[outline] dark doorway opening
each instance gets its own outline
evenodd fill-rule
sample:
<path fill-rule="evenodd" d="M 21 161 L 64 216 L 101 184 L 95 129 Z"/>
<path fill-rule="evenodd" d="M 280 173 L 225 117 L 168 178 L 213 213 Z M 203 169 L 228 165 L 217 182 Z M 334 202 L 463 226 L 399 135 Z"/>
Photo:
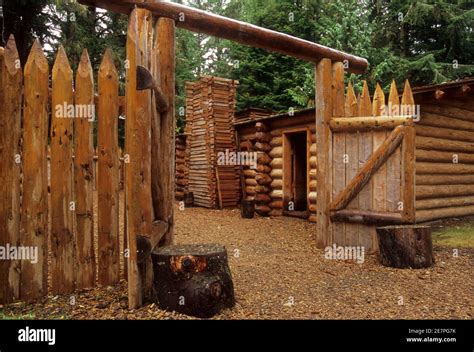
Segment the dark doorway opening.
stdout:
<path fill-rule="evenodd" d="M 283 167 L 284 187 L 284 214 L 288 216 L 294 216 L 304 218 L 309 217 L 308 208 L 308 148 L 308 135 L 306 131 L 285 134 L 284 163 Z"/>

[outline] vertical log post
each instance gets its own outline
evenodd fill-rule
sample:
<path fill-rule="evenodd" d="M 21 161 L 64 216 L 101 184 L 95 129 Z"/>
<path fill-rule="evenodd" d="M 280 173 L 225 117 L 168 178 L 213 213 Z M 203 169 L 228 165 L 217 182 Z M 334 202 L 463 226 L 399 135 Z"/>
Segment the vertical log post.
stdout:
<path fill-rule="evenodd" d="M 336 197 L 338 193 L 342 191 L 345 187 L 346 181 L 346 166 L 347 162 L 346 145 L 346 133 L 342 132 L 333 134 L 333 143 L 332 147 L 333 153 L 333 178 L 332 183 L 333 187 L 332 192 L 332 197 Z M 333 100 L 332 109 L 332 117 L 345 117 L 344 72 L 344 64 L 341 62 L 335 62 L 332 66 L 333 83 L 332 86 L 332 96 Z M 333 223 L 333 240 L 336 245 L 345 245 L 346 229 L 347 225 L 343 222 Z"/>
<path fill-rule="evenodd" d="M 73 160 L 72 156 L 73 126 L 74 113 L 71 117 L 69 106 L 73 106 L 73 74 L 63 47 L 61 46 L 58 51 L 52 74 L 52 109 L 51 146 L 51 246 L 52 257 L 51 262 L 52 294 L 64 294 L 73 292 L 75 284 L 74 265 L 74 237 L 73 224 L 75 203 L 73 195 Z"/>
<path fill-rule="evenodd" d="M 19 57 L 14 37 L 10 36 L 3 53 L 3 61 L 0 57 L 2 79 L 1 77 L 0 102 L 0 188 L 0 246 L 19 246 L 20 242 L 20 169 L 22 161 L 20 157 L 20 137 L 22 78 L 22 74 Z M 0 260 L 0 303 L 9 303 L 19 298 L 20 292 L 20 260 Z"/>
<path fill-rule="evenodd" d="M 331 88 L 332 80 L 332 64 L 330 59 L 323 59 L 316 64 L 316 129 L 317 151 L 317 230 L 316 244 L 318 248 L 322 248 L 327 244 L 332 242 L 332 238 L 330 222 L 330 210 L 329 206 L 331 201 L 332 183 L 332 167 L 331 163 L 332 159 L 332 134 L 330 128 L 330 121 L 332 113 L 332 92 Z"/>
<path fill-rule="evenodd" d="M 130 161 L 126 164 L 126 204 L 128 255 L 128 288 L 129 308 L 134 309 L 142 305 L 146 282 L 144 280 L 146 275 L 143 271 L 143 266 L 139 266 L 137 252 L 137 239 L 141 236 L 149 236 L 151 232 L 152 212 L 151 181 L 151 94 L 150 90 L 137 91 L 137 64 L 149 68 L 148 51 L 151 27 L 151 15 L 148 10 L 134 9 L 130 15 L 127 38 L 127 60 L 128 64 L 126 94 L 126 152 Z"/>
<path fill-rule="evenodd" d="M 22 261 L 21 272 L 21 299 L 28 302 L 46 295 L 47 291 L 48 225 L 48 177 L 47 173 L 48 117 L 49 85 L 49 71 L 48 62 L 42 50 L 40 42 L 36 40 L 33 45 L 24 70 L 24 101 L 23 124 L 23 195 L 21 217 L 21 242 L 23 246 L 33 246 L 38 248 L 38 259 L 36 264 L 26 261 Z"/>
<path fill-rule="evenodd" d="M 403 163 L 402 161 L 403 169 L 402 179 L 403 209 L 403 213 L 402 211 L 404 221 L 410 223 L 414 223 L 416 215 L 415 212 L 415 145 L 416 132 L 413 118 L 411 119 L 405 129 L 405 133 L 402 147 Z M 402 97 L 402 107 L 410 106 L 408 113 L 413 114 L 415 101 L 414 100 L 410 84 L 408 80 L 406 80 L 404 90 Z"/>
<path fill-rule="evenodd" d="M 152 188 L 153 204 L 155 220 L 160 220 L 168 223 L 168 229 L 161 240 L 159 245 L 169 245 L 173 243 L 174 229 L 173 219 L 174 214 L 175 157 L 175 86 L 175 24 L 174 20 L 166 18 L 158 18 L 155 29 L 155 39 L 153 57 L 153 72 L 160 87 L 169 104 L 168 110 L 163 113 L 159 114 L 154 109 L 153 113 L 152 136 Z"/>
<path fill-rule="evenodd" d="M 98 231 L 99 253 L 98 259 L 99 265 L 98 277 L 100 285 L 106 286 L 118 283 L 120 279 L 120 256 L 119 233 L 119 165 L 118 130 L 118 117 L 119 111 L 118 102 L 119 98 L 118 94 L 119 86 L 118 74 L 114 64 L 111 49 L 106 49 L 99 71 L 98 79 L 99 89 L 99 111 L 98 134 Z"/>
<path fill-rule="evenodd" d="M 93 157 L 94 153 L 92 132 L 93 130 L 93 121 L 95 120 L 94 89 L 93 73 L 87 50 L 85 49 L 82 54 L 76 75 L 76 87 L 75 98 L 76 110 L 81 116 L 76 116 L 74 120 L 74 169 L 75 191 L 76 241 L 76 289 L 95 287 L 96 262 L 95 260 L 94 243 L 93 189 L 94 177 L 93 171 L 94 165 Z"/>
<path fill-rule="evenodd" d="M 387 163 L 387 211 L 392 212 L 400 212 L 399 204 L 402 200 L 401 175 L 401 148 L 397 148 L 389 159 Z M 388 100 L 392 110 L 392 115 L 397 113 L 400 105 L 400 101 L 395 81 L 392 81 Z"/>

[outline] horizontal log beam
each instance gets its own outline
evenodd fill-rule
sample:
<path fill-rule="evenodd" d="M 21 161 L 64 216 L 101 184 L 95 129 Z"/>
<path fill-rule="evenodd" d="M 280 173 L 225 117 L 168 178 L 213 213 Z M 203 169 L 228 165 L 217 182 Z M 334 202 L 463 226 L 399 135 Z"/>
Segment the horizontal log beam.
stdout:
<path fill-rule="evenodd" d="M 468 186 L 462 184 L 460 185 L 431 185 L 417 186 L 416 191 L 416 199 L 419 200 L 433 198 L 447 197 L 458 196 L 469 196 L 474 195 L 474 185 Z"/>
<path fill-rule="evenodd" d="M 397 126 L 383 143 L 373 154 L 343 191 L 341 191 L 330 205 L 330 209 L 333 211 L 337 211 L 346 208 L 349 204 L 363 188 L 367 184 L 371 178 L 401 144 L 404 134 L 404 126 Z"/>
<path fill-rule="evenodd" d="M 463 164 L 474 164 L 474 154 L 454 152 L 449 152 L 430 150 L 417 149 L 415 153 L 416 155 L 416 160 L 419 162 L 425 162 L 448 163 L 455 163 L 455 162 Z"/>
<path fill-rule="evenodd" d="M 441 208 L 454 207 L 462 207 L 467 206 L 474 205 L 474 196 L 462 196 L 458 197 L 449 197 L 437 198 L 418 200 L 416 203 L 416 210 L 424 210 Z"/>
<path fill-rule="evenodd" d="M 442 163 L 438 163 L 416 162 L 416 175 L 433 174 L 474 174 L 474 165 L 468 164 L 454 164 Z"/>
<path fill-rule="evenodd" d="M 463 207 L 452 207 L 436 209 L 422 210 L 417 210 L 416 215 L 416 219 L 417 223 L 419 223 L 447 218 L 458 217 L 462 217 L 467 216 L 474 215 L 474 206 L 465 206 Z"/>
<path fill-rule="evenodd" d="M 422 115 L 422 119 L 424 112 L 429 113 L 437 115 L 444 117 L 456 118 L 461 120 L 474 122 L 474 112 L 472 111 L 456 107 L 444 105 L 440 105 L 424 104 L 421 109 Z"/>
<path fill-rule="evenodd" d="M 448 117 L 441 115 L 431 113 L 427 112 L 423 112 L 420 119 L 418 123 L 420 125 L 435 127 L 439 127 L 444 128 L 448 126 L 451 129 L 463 131 L 474 131 L 474 122 L 463 119 L 462 116 L 456 117 Z"/>
<path fill-rule="evenodd" d="M 455 184 L 474 185 L 474 174 L 457 175 L 455 174 L 441 174 L 435 175 L 428 174 L 424 175 L 416 175 L 416 182 L 417 186 L 420 185 L 444 185 Z"/>
<path fill-rule="evenodd" d="M 416 136 L 416 148 L 421 149 L 428 150 L 451 151 L 459 152 L 474 153 L 474 143 L 458 141 L 447 140 L 439 138 Z"/>
<path fill-rule="evenodd" d="M 346 222 L 363 224 L 368 225 L 387 225 L 402 224 L 403 222 L 402 216 L 400 213 L 388 212 L 381 212 L 358 210 L 352 210 L 344 209 L 346 210 L 332 211 L 331 214 L 331 220 L 334 222 Z"/>
<path fill-rule="evenodd" d="M 333 117 L 330 122 L 330 127 L 333 132 L 365 132 L 373 130 L 391 130 L 398 126 L 407 124 L 414 117 L 410 116 L 370 116 L 368 117 L 353 117 L 349 118 L 339 117 Z"/>
<path fill-rule="evenodd" d="M 98 7 L 128 15 L 135 6 L 149 10 L 158 17 L 166 17 L 175 20 L 177 27 L 237 42 L 241 44 L 272 51 L 307 61 L 316 62 L 324 58 L 330 59 L 334 61 L 347 62 L 349 72 L 356 73 L 364 73 L 368 67 L 368 63 L 366 59 L 352 55 L 312 42 L 236 20 L 213 14 L 187 6 L 170 2 L 158 1 L 148 1 L 148 2 L 129 0 L 78 0 L 81 4 Z"/>
<path fill-rule="evenodd" d="M 437 127 L 433 127 L 421 125 L 417 124 L 416 127 L 416 135 L 418 136 L 439 138 L 448 140 L 469 142 L 474 143 L 474 134 L 470 131 L 459 130 L 446 128 Z"/>

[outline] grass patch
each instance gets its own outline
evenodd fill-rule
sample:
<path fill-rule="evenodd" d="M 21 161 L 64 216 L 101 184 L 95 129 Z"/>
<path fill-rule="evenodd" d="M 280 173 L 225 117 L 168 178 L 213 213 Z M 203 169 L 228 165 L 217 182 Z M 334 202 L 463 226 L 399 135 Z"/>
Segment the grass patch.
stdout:
<path fill-rule="evenodd" d="M 16 315 L 12 313 L 9 314 L 2 311 L 0 311 L 0 320 L 31 320 L 36 319 L 36 317 L 34 313 L 31 313 Z"/>
<path fill-rule="evenodd" d="M 434 244 L 438 245 L 458 248 L 459 247 L 467 247 L 474 248 L 474 224 L 468 223 L 469 224 L 450 225 L 452 226 L 438 228 L 434 228 L 432 236 Z"/>

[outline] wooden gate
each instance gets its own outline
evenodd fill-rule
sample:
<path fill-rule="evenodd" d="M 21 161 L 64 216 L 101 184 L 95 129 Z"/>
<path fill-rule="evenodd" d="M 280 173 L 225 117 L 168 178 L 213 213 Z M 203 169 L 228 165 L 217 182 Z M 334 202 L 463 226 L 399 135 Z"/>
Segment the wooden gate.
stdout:
<path fill-rule="evenodd" d="M 415 162 L 414 102 L 410 86 L 406 81 L 401 102 L 394 81 L 391 86 L 387 101 L 379 84 L 376 89 L 372 100 L 366 81 L 358 99 L 351 84 L 345 90 L 344 82 L 344 64 L 340 62 L 332 63 L 325 59 L 317 65 L 317 109 L 318 177 L 318 247 L 332 245 L 355 245 L 364 246 L 369 253 L 377 250 L 375 231 L 376 226 L 392 224 L 411 223 L 415 221 Z"/>

